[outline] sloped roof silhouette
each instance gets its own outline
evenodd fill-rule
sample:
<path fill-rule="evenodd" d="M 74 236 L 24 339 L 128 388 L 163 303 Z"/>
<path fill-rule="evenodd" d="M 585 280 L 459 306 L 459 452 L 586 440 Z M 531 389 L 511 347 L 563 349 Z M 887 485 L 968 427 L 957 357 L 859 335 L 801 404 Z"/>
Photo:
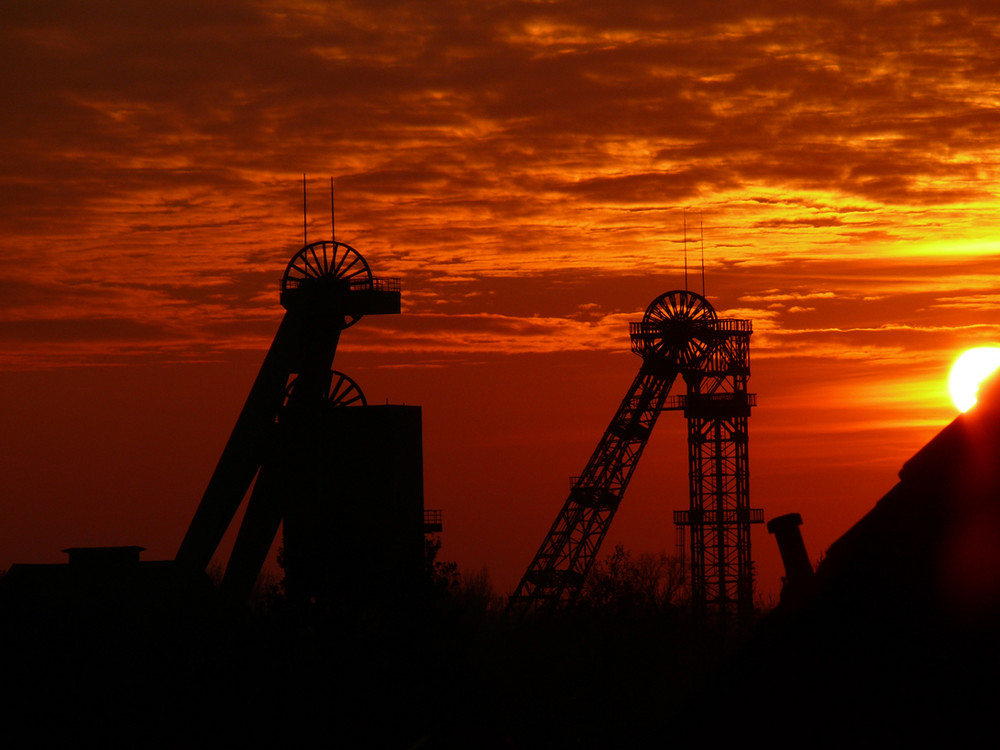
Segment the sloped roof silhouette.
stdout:
<path fill-rule="evenodd" d="M 767 721 L 774 744 L 815 746 L 854 739 L 896 745 L 938 736 L 954 740 L 967 733 L 995 730 L 993 716 L 1000 697 L 997 676 L 1000 671 L 1000 375 L 981 386 L 979 404 L 955 419 L 902 466 L 897 484 L 862 518 L 830 547 L 802 596 L 781 604 L 759 623 L 748 643 L 728 662 L 699 698 L 726 707 L 728 738 L 739 740 L 735 727 Z"/>

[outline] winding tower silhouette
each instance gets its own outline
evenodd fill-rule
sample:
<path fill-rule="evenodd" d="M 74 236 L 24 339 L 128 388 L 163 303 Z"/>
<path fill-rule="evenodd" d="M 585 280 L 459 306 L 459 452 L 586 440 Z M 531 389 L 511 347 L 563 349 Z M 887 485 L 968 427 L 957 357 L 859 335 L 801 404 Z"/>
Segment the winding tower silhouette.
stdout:
<path fill-rule="evenodd" d="M 641 322 L 630 324 L 631 350 L 643 359 L 639 371 L 581 475 L 572 480 L 569 496 L 509 601 L 511 610 L 525 610 L 571 602 L 578 596 L 659 415 L 664 410 L 682 410 L 688 421 L 690 509 L 675 513 L 675 523 L 690 531 L 692 600 L 696 616 L 728 619 L 735 615 L 744 618 L 753 612 L 753 567 L 750 544 L 750 525 L 763 522 L 763 510 L 749 508 L 749 484 L 747 420 L 756 395 L 748 393 L 750 320 L 720 319 L 704 296 L 682 289 L 661 294 L 648 306 Z M 668 394 L 679 375 L 686 383 L 687 394 L 670 398 Z"/>
<path fill-rule="evenodd" d="M 401 313 L 400 280 L 374 278 L 368 263 L 355 249 L 343 243 L 324 240 L 307 244 L 290 259 L 281 281 L 280 302 L 286 312 L 174 560 L 194 572 L 206 569 L 249 490 L 250 495 L 223 579 L 223 588 L 236 597 L 248 597 L 283 519 L 302 505 L 303 498 L 330 489 L 323 477 L 330 469 L 315 449 L 331 429 L 332 420 L 344 407 L 366 406 L 364 394 L 352 379 L 331 369 L 341 333 L 366 315 Z"/>

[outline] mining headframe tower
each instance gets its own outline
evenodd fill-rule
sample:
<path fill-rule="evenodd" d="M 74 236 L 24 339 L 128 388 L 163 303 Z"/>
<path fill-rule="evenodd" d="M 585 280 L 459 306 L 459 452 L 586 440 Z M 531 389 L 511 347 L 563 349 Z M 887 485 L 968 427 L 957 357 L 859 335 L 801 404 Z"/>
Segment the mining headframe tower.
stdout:
<path fill-rule="evenodd" d="M 440 517 L 432 518 L 432 528 L 425 527 L 420 406 L 369 405 L 361 389 L 349 376 L 331 369 L 340 335 L 366 315 L 401 313 L 400 280 L 375 278 L 366 260 L 350 245 L 324 240 L 307 244 L 290 259 L 281 282 L 280 301 L 286 312 L 175 558 L 178 565 L 195 572 L 206 569 L 249 491 L 245 512 L 224 574 L 223 590 L 246 601 L 283 521 L 285 586 L 289 600 L 335 600 L 350 606 L 377 596 L 387 601 L 416 590 L 422 581 L 425 530 L 440 530 Z"/>
<path fill-rule="evenodd" d="M 648 306 L 641 321 L 630 325 L 631 350 L 642 358 L 640 369 L 581 475 L 572 480 L 569 496 L 510 600 L 509 609 L 524 610 L 574 601 L 580 592 L 659 415 L 666 410 L 682 410 L 688 422 L 689 509 L 675 512 L 674 522 L 690 534 L 690 573 L 692 602 L 696 616 L 721 620 L 747 620 L 753 613 L 753 569 L 750 540 L 751 524 L 763 523 L 763 510 L 749 507 L 748 417 L 756 395 L 748 392 L 750 320 L 719 319 L 710 303 L 701 295 L 684 289 L 662 293 Z M 679 376 L 686 384 L 686 395 L 668 396 Z"/>

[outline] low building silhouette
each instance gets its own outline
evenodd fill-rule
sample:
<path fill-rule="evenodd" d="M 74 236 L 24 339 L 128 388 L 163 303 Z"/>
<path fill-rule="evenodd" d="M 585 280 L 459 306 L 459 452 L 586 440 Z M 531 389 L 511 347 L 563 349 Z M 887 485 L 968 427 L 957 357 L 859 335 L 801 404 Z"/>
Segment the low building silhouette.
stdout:
<path fill-rule="evenodd" d="M 147 628 L 175 622 L 177 618 L 204 608 L 213 597 L 213 588 L 205 575 L 194 577 L 171 561 L 140 561 L 140 554 L 146 549 L 139 546 L 111 546 L 107 547 L 76 547 L 63 550 L 68 556 L 68 562 L 59 564 L 13 564 L 0 581 L 0 602 L 6 627 L 37 634 L 40 629 L 78 630 L 93 628 L 105 631 L 132 628 Z"/>

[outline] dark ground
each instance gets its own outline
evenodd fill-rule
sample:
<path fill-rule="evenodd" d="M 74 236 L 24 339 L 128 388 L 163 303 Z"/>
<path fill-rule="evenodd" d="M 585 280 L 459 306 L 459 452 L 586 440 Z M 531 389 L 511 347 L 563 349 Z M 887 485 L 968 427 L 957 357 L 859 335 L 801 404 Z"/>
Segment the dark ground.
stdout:
<path fill-rule="evenodd" d="M 429 748 L 641 747 L 672 732 L 667 726 L 672 707 L 705 676 L 720 654 L 719 644 L 703 633 L 697 635 L 678 608 L 625 612 L 583 608 L 550 616 L 508 618 L 486 599 L 456 593 L 409 609 L 345 617 L 310 609 L 291 609 L 279 599 L 253 612 L 229 611 L 209 599 L 187 612 L 63 612 L 42 618 L 7 612 L 0 669 L 13 695 L 0 706 L 4 727 L 26 729 L 40 747 L 87 739 L 109 745 L 164 747 L 278 743 L 282 746 Z"/>

